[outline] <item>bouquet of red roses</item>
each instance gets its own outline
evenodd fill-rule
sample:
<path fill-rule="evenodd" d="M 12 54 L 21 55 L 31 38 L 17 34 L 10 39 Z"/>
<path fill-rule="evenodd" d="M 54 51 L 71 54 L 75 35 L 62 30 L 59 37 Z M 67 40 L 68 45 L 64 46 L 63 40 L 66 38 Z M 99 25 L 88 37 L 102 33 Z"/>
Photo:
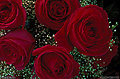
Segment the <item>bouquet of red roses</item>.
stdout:
<path fill-rule="evenodd" d="M 24 1 L 26 0 L 5 0 L 0 2 L 0 57 L 0 62 L 1 60 L 0 67 L 0 78 L 14 78 L 19 79 L 26 78 L 35 79 L 33 78 L 48 79 L 65 79 L 78 78 L 82 79 L 86 78 L 90 79 L 91 78 L 97 78 L 102 77 L 102 73 L 106 68 L 109 64 L 118 51 L 118 47 L 115 41 L 117 38 L 112 37 L 115 31 L 115 27 L 119 24 L 117 23 L 113 26 L 109 26 L 110 22 L 108 20 L 108 15 L 104 9 L 96 5 L 96 0 L 91 1 L 89 0 L 79 0 L 81 1 L 75 0 L 38 0 L 34 1 L 30 0 Z"/>

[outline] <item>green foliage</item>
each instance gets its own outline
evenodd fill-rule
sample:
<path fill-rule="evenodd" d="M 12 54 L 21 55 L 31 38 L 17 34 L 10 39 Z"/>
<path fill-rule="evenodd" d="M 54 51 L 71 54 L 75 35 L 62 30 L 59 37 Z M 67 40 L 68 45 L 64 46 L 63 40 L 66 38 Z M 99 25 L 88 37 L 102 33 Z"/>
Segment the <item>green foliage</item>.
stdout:
<path fill-rule="evenodd" d="M 101 59 L 96 59 L 94 58 L 96 57 L 88 56 L 81 54 L 78 52 L 76 47 L 74 47 L 74 50 L 70 52 L 70 53 L 76 61 L 80 64 L 80 68 L 78 69 L 80 69 L 79 76 L 74 77 L 76 78 L 80 77 L 82 79 L 87 79 L 91 78 L 98 77 L 102 76 L 102 71 L 100 71 L 104 69 L 105 68 L 98 66 L 100 65 L 95 62 L 97 60 L 97 61 L 101 61 Z M 93 65 L 96 64 L 97 68 L 94 68 Z"/>
<path fill-rule="evenodd" d="M 109 28 L 114 32 L 112 33 L 116 32 L 116 29 L 114 29 L 118 26 L 118 22 L 117 22 L 113 25 L 109 26 Z M 111 21 L 109 21 L 109 24 L 111 24 Z"/>
<path fill-rule="evenodd" d="M 97 5 L 97 0 L 80 0 L 80 3 L 82 7 L 86 6 L 87 5 L 94 4 L 92 5 Z"/>

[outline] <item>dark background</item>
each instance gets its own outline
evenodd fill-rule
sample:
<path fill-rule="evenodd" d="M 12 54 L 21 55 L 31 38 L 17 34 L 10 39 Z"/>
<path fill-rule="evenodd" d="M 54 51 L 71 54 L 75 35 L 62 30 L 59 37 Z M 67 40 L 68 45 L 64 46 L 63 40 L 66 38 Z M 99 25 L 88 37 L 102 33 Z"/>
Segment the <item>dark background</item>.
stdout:
<path fill-rule="evenodd" d="M 104 71 L 103 75 L 106 76 L 119 76 L 120 79 L 120 0 L 97 0 L 97 2 L 98 6 L 103 7 L 104 10 L 108 13 L 109 21 L 111 21 L 111 24 L 109 25 L 113 25 L 117 22 L 118 22 L 118 26 L 116 28 L 116 32 L 114 34 L 115 37 L 117 37 L 116 43 L 118 46 L 118 50 L 117 55 L 113 58 L 111 62 L 108 66 L 108 69 Z M 113 78 L 111 79 L 115 79 L 117 78 Z"/>

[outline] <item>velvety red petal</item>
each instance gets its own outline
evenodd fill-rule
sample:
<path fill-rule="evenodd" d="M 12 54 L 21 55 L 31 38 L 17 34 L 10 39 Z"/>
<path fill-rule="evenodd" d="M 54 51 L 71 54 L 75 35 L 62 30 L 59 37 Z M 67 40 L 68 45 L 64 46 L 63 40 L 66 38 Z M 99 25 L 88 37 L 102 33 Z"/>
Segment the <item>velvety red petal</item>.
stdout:
<path fill-rule="evenodd" d="M 41 57 L 41 60 L 44 65 L 48 67 L 48 69 L 53 70 L 54 70 L 54 67 L 56 63 L 58 58 L 60 57 L 58 56 L 54 53 L 54 51 L 50 53 L 48 52 L 46 52 L 44 56 L 43 54 Z"/>
<path fill-rule="evenodd" d="M 38 48 L 32 52 L 32 55 L 35 56 L 40 54 L 46 50 L 48 49 L 52 49 L 53 47 L 49 45 L 45 45 L 47 46 L 44 46 L 40 48 Z"/>
<path fill-rule="evenodd" d="M 100 12 L 105 20 L 106 20 L 107 23 L 108 19 L 108 16 L 105 10 L 102 9 L 104 8 L 101 8 L 95 5 L 89 5 L 84 7 L 88 9 L 89 8 L 96 8 L 96 10 L 100 11 Z"/>
<path fill-rule="evenodd" d="M 76 77 L 74 76 L 79 76 L 79 74 L 80 68 L 79 70 L 80 65 L 78 64 L 79 63 L 74 60 L 73 61 L 73 70 L 71 78 Z"/>
<path fill-rule="evenodd" d="M 23 29 L 17 29 L 15 30 L 14 30 L 8 33 L 4 38 L 19 38 L 25 40 L 29 42 L 35 42 L 35 40 L 33 36 L 32 37 L 32 33 L 31 35 L 27 30 Z"/>
<path fill-rule="evenodd" d="M 67 25 L 69 21 L 70 20 L 67 20 L 64 25 L 55 35 L 55 41 L 57 41 L 57 45 L 60 46 L 61 46 L 66 49 L 69 51 L 67 52 L 69 52 L 73 50 L 73 46 L 72 45 L 70 42 L 66 32 L 67 32 Z"/>
<path fill-rule="evenodd" d="M 42 79 L 47 78 L 43 76 L 45 75 L 41 72 L 40 68 L 41 70 L 41 65 L 38 64 L 38 60 L 36 59 L 35 58 L 34 65 L 35 71 L 38 77 L 40 77 Z"/>

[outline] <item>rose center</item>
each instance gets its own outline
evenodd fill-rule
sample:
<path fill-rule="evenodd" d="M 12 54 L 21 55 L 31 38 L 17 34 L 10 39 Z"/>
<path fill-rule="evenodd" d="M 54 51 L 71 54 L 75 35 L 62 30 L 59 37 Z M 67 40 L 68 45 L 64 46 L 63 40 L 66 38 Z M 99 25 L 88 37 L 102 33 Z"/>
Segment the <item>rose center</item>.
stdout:
<path fill-rule="evenodd" d="M 7 45 L 3 45 L 3 52 L 7 54 L 11 54 L 8 52 L 11 52 L 9 47 Z"/>
<path fill-rule="evenodd" d="M 1 6 L 0 11 L 3 11 L 8 8 L 6 5 L 1 5 L 0 8 Z"/>
<path fill-rule="evenodd" d="M 0 20 L 5 19 L 5 18 L 7 15 L 7 13 L 3 12 L 1 13 L 0 14 Z"/>
<path fill-rule="evenodd" d="M 6 56 L 10 56 L 15 57 L 17 55 L 15 53 L 11 52 L 10 46 L 9 48 L 7 45 L 3 45 L 2 47 L 3 51 L 2 51 Z"/>
<path fill-rule="evenodd" d="M 4 3 L 0 5 L 0 23 L 2 23 L 9 17 L 11 10 L 11 4 L 6 4 Z"/>
<path fill-rule="evenodd" d="M 55 74 L 59 75 L 63 73 L 64 68 L 62 67 L 57 67 L 55 70 Z"/>
<path fill-rule="evenodd" d="M 91 37 L 95 37 L 96 35 L 95 34 L 96 32 L 94 27 L 89 27 L 88 30 L 88 35 Z"/>
<path fill-rule="evenodd" d="M 51 6 L 51 10 L 50 10 L 53 15 L 57 17 L 58 17 L 62 16 L 66 14 L 66 9 L 64 4 L 60 2 L 55 3 L 56 1 L 52 3 Z"/>

